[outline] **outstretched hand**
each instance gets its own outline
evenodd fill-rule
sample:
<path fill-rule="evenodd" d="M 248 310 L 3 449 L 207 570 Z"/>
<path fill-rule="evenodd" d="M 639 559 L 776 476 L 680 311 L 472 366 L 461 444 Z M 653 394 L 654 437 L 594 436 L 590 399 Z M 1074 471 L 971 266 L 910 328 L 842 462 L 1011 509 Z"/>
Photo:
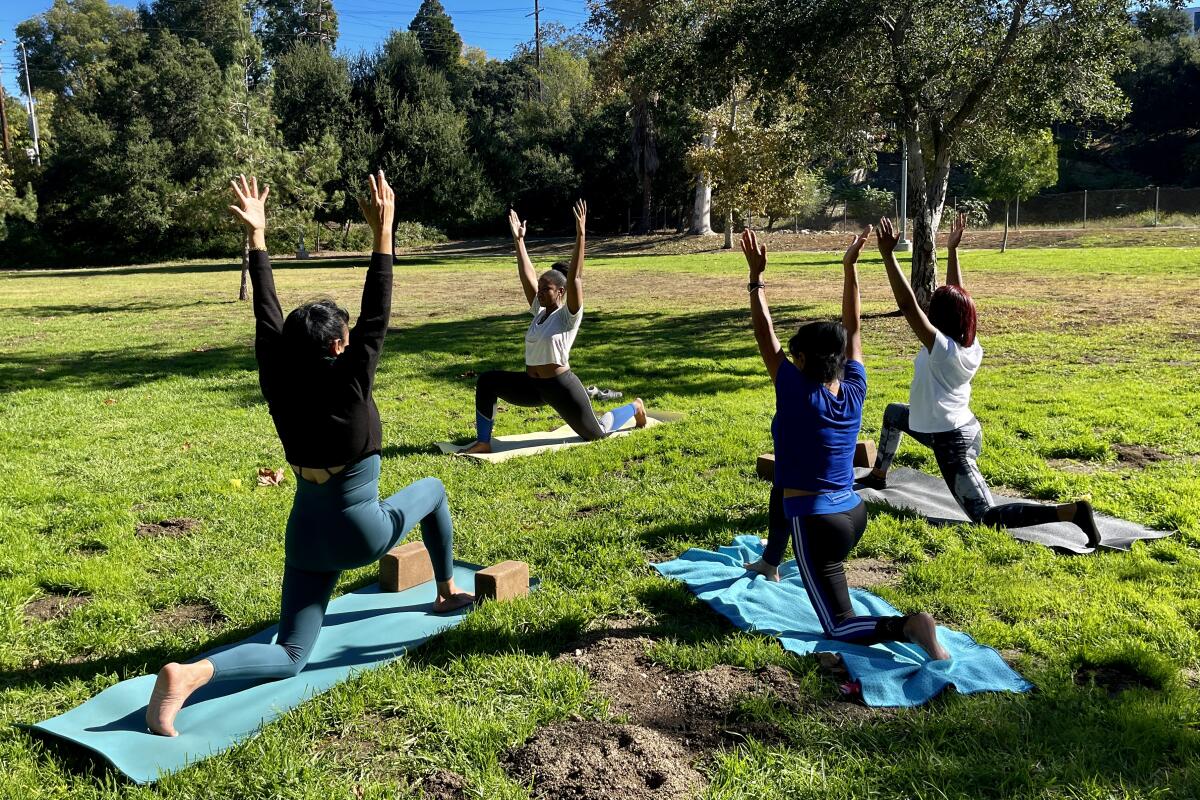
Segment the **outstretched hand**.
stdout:
<path fill-rule="evenodd" d="M 967 225 L 967 216 L 965 212 L 959 212 L 951 222 L 950 232 L 948 240 L 948 249 L 955 249 L 960 245 L 964 231 Z"/>
<path fill-rule="evenodd" d="M 756 234 L 747 227 L 743 232 L 740 242 L 749 267 L 751 279 L 756 280 L 765 271 L 767 263 L 767 252 L 766 245 L 758 242 Z"/>
<path fill-rule="evenodd" d="M 382 168 L 377 173 L 368 175 L 369 190 L 366 198 L 358 197 L 358 202 L 366 221 L 373 231 L 377 251 L 381 245 L 388 245 L 386 241 L 391 235 L 393 227 L 395 196 L 385 177 Z M 390 247 L 385 248 L 390 252 Z"/>
<path fill-rule="evenodd" d="M 868 225 L 864 229 L 861 234 L 855 236 L 845 253 L 843 257 L 843 266 L 847 268 L 854 266 L 857 262 L 861 252 L 872 232 L 874 226 Z"/>
<path fill-rule="evenodd" d="M 256 177 L 252 175 L 248 182 L 244 174 L 231 181 L 231 186 L 238 202 L 229 206 L 230 211 L 243 223 L 249 233 L 262 232 L 266 230 L 265 202 L 269 194 L 269 187 L 264 184 L 260 193 Z"/>
<path fill-rule="evenodd" d="M 508 216 L 508 220 L 513 239 L 516 241 L 523 240 L 526 233 L 527 222 L 520 219 L 515 210 L 510 209 Z"/>
<path fill-rule="evenodd" d="M 585 237 L 587 212 L 587 203 L 583 200 L 577 200 L 573 208 L 573 212 L 576 224 L 576 237 L 581 238 Z"/>
<path fill-rule="evenodd" d="M 890 218 L 885 217 L 880 219 L 879 225 L 876 231 L 876 239 L 879 252 L 885 257 L 891 254 L 894 250 L 899 241 L 899 237 Z"/>

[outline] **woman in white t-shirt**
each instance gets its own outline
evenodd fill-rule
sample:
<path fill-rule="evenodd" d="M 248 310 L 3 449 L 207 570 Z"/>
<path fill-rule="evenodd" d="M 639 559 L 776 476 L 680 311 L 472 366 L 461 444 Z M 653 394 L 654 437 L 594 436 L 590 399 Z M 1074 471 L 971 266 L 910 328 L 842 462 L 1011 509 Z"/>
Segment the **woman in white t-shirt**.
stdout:
<path fill-rule="evenodd" d="M 947 283 L 934 291 L 927 315 L 921 308 L 893 253 L 897 238 L 890 219 L 882 219 L 876 236 L 896 302 L 923 347 L 915 358 L 909 404 L 893 403 L 885 409 L 875 469 L 859 483 L 870 488 L 885 489 L 887 473 L 904 433 L 932 449 L 947 486 L 964 512 L 975 522 L 1008 529 L 1062 521 L 1072 522 L 1084 531 L 1092 548 L 1100 542 L 1090 503 L 1084 501 L 1055 505 L 1022 502 L 996 505 L 976 462 L 982 450 L 982 428 L 970 409 L 971 381 L 981 364 L 983 350 L 976 336 L 977 314 L 973 299 L 964 287 L 957 253 L 967 219 L 960 213 L 952 223 L 948 246 Z"/>
<path fill-rule="evenodd" d="M 621 428 L 632 418 L 639 428 L 647 424 L 644 406 L 640 398 L 608 412 L 598 419 L 592 409 L 591 401 L 581 381 L 570 369 L 569 355 L 583 317 L 583 294 L 582 271 L 585 251 L 586 203 L 578 201 L 573 210 L 576 223 L 576 244 L 569 266 L 559 263 L 538 278 L 524 243 L 526 224 L 510 209 L 509 222 L 517 253 L 519 277 L 533 318 L 525 337 L 525 368 L 524 372 L 490 371 L 479 376 L 476 392 L 477 439 L 465 453 L 490 453 L 496 404 L 498 400 L 525 407 L 552 406 L 578 435 L 587 440 L 600 439 Z"/>

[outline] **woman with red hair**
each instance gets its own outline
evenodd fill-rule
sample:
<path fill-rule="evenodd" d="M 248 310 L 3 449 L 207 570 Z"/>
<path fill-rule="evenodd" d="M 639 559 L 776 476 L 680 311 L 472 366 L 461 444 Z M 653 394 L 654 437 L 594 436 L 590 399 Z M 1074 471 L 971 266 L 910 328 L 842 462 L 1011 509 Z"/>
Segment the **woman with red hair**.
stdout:
<path fill-rule="evenodd" d="M 1052 506 L 1025 502 L 996 505 L 976 462 L 982 450 L 982 428 L 970 409 L 971 383 L 984 354 L 976 335 L 977 315 L 973 300 L 963 283 L 957 250 L 966 224 L 965 214 L 958 214 L 951 226 L 946 284 L 938 288 L 931 298 L 928 314 L 921 310 L 893 252 L 898 239 L 890 219 L 881 219 L 876 238 L 897 304 L 923 347 L 916 356 L 908 404 L 894 403 L 886 407 L 874 470 L 859 483 L 870 488 L 885 489 L 887 473 L 904 433 L 933 450 L 945 483 L 964 512 L 976 523 L 1005 528 L 1017 528 L 1062 521 L 1074 523 L 1086 534 L 1089 546 L 1095 547 L 1100 541 L 1090 504 L 1086 500 Z"/>

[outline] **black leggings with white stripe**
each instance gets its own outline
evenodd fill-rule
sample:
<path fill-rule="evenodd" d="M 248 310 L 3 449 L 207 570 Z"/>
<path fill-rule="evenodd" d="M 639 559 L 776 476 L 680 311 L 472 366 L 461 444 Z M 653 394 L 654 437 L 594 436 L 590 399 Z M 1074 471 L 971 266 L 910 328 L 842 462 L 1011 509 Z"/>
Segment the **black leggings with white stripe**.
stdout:
<path fill-rule="evenodd" d="M 856 616 L 851 604 L 845 572 L 844 560 L 863 535 L 867 522 L 866 503 L 859 503 L 855 508 L 839 513 L 810 515 L 788 519 L 783 515 L 781 490 L 772 491 L 770 515 L 772 524 L 764 559 L 777 566 L 786 546 L 786 534 L 790 533 L 798 567 L 806 590 L 825 634 L 831 639 L 865 645 L 891 641 L 908 641 L 902 629 L 907 618 L 898 616 L 884 617 Z"/>

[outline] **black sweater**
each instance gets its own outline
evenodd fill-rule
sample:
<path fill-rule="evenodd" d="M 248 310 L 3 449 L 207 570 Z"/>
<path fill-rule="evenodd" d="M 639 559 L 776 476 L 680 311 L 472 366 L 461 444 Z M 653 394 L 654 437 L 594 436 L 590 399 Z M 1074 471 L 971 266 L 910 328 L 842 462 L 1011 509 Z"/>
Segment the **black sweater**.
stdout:
<path fill-rule="evenodd" d="M 392 282 L 392 256 L 373 252 L 366 278 L 359 317 L 349 335 L 349 346 L 337 359 L 298 363 L 287 355 L 282 338 L 284 319 L 274 286 L 268 253 L 256 250 L 250 252 L 249 263 L 256 327 L 255 349 L 261 387 L 289 463 L 299 466 L 324 468 L 351 464 L 381 451 L 382 434 L 380 417 L 372 396 L 374 376 L 389 323 Z"/>

